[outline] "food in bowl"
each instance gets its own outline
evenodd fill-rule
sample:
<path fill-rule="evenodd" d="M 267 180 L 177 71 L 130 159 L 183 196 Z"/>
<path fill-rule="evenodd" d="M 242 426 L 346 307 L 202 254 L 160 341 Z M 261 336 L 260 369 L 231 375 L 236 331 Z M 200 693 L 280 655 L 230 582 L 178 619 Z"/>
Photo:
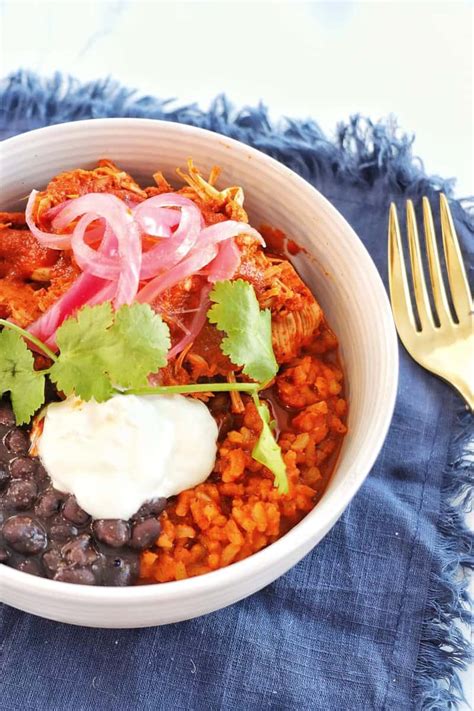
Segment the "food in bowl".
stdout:
<path fill-rule="evenodd" d="M 178 580 L 216 570 L 247 557 L 278 539 L 312 510 L 326 488 L 345 432 L 346 404 L 336 339 L 315 299 L 282 251 L 283 235 L 266 226 L 258 231 L 249 226 L 240 186 L 217 190 L 217 168 L 206 181 L 190 161 L 187 173 L 178 171 L 186 186 L 175 190 L 160 172 L 154 175 L 155 185 L 145 188 L 107 159 L 92 170 L 73 170 L 56 176 L 42 192 L 32 191 L 24 213 L 0 213 L 0 314 L 4 328 L 0 334 L 1 438 L 0 559 L 8 566 L 54 580 L 86 584 L 122 586 Z"/>

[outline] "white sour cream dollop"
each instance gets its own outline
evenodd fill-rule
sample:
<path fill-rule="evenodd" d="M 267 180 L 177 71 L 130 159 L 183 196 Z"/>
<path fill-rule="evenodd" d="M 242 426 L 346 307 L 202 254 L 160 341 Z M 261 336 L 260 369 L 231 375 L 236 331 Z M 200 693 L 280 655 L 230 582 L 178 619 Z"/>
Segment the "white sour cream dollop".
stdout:
<path fill-rule="evenodd" d="M 148 500 L 175 495 L 204 481 L 213 469 L 216 456 L 217 426 L 207 407 L 202 402 L 180 395 L 118 395 L 102 403 L 71 398 L 47 406 L 43 431 L 38 443 L 38 453 L 56 489 L 74 494 L 80 506 L 94 518 L 109 519 L 113 518 L 128 519 Z"/>

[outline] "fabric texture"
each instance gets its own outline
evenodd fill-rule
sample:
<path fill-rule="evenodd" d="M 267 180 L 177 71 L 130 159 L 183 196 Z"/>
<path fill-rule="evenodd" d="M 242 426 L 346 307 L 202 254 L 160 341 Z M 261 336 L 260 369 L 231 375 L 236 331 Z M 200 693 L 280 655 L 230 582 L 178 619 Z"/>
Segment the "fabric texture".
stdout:
<path fill-rule="evenodd" d="M 462 694 L 455 671 L 466 664 L 470 649 L 455 623 L 470 622 L 464 570 L 473 565 L 472 536 L 464 524 L 463 511 L 472 492 L 471 417 L 450 387 L 417 366 L 401 347 L 399 392 L 391 429 L 377 463 L 347 511 L 322 542 L 291 571 L 252 597 L 208 616 L 166 627 L 134 630 L 94 630 L 49 622 L 4 606 L 1 612 L 0 711 L 158 710 L 287 709 L 353 711 L 455 708 Z M 273 126 L 263 106 L 235 111 L 225 98 L 218 98 L 207 113 L 194 106 L 174 108 L 166 101 L 136 94 L 108 80 L 83 85 L 59 76 L 46 80 L 21 71 L 1 83 L 0 138 L 44 125 L 83 118 L 110 116 L 138 116 L 180 121 L 214 130 L 246 142 L 282 161 L 318 188 L 348 220 L 367 247 L 386 284 L 386 241 L 388 206 L 393 199 L 401 209 L 406 198 L 413 197 L 418 208 L 421 195 L 429 196 L 436 215 L 439 189 L 451 194 L 449 182 L 426 176 L 421 163 L 411 156 L 411 139 L 399 136 L 392 122 L 375 124 L 357 117 L 338 128 L 335 140 L 329 141 L 312 121 L 285 120 Z M 466 205 L 452 201 L 453 214 L 466 259 L 472 264 L 474 224 Z"/>

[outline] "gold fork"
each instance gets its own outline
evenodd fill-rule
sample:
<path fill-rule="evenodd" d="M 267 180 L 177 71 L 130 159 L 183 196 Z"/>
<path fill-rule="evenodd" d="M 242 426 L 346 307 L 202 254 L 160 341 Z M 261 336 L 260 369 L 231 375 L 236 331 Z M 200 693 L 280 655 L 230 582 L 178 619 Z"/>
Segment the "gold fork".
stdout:
<path fill-rule="evenodd" d="M 423 196 L 423 216 L 426 247 L 431 285 L 438 326 L 435 320 L 429 298 L 423 267 L 415 213 L 412 201 L 408 199 L 406 207 L 406 219 L 414 298 L 419 324 L 416 323 L 410 294 L 395 203 L 391 204 L 389 218 L 389 279 L 392 308 L 399 337 L 412 358 L 426 369 L 450 383 L 464 398 L 472 411 L 474 407 L 474 350 L 473 305 L 469 286 L 457 237 L 447 199 L 440 193 L 440 210 L 443 245 L 451 299 L 457 319 L 453 318 L 449 305 L 441 269 L 431 209 L 427 198 Z"/>

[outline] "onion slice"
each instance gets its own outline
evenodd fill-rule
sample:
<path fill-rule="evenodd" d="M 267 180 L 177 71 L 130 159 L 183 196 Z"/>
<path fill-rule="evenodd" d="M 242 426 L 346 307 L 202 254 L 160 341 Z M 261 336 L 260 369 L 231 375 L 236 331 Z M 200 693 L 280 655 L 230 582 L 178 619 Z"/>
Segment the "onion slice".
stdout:
<path fill-rule="evenodd" d="M 70 234 L 58 234 L 45 232 L 39 229 L 36 225 L 33 216 L 33 211 L 38 191 L 32 190 L 28 199 L 25 211 L 25 219 L 29 229 L 39 242 L 41 246 L 53 249 L 61 250 L 70 248 L 71 236 Z"/>
<path fill-rule="evenodd" d="M 104 303 L 106 301 L 113 300 L 116 294 L 117 284 L 113 282 L 102 281 L 102 285 L 100 289 L 95 292 L 87 301 L 84 305 L 88 306 L 92 306 Z"/>
<path fill-rule="evenodd" d="M 111 284 L 98 277 L 84 272 L 78 277 L 70 288 L 56 301 L 34 322 L 27 329 L 51 347 L 55 346 L 54 337 L 57 329 L 67 317 L 72 315 L 80 308 L 95 298 L 94 303 L 103 303 L 97 299 L 97 294 L 103 290 L 105 286 L 113 286 L 114 292 L 108 299 L 114 296 L 116 288 L 116 283 Z M 100 250 L 105 254 L 109 254 L 115 248 L 116 240 L 111 231 L 106 229 Z"/>
<path fill-rule="evenodd" d="M 111 255 L 115 253 L 115 256 L 108 256 L 92 248 L 85 242 L 84 235 L 87 228 L 92 222 L 96 221 L 101 218 L 93 213 L 89 213 L 82 216 L 78 222 L 72 234 L 71 245 L 75 259 L 79 267 L 85 272 L 105 279 L 118 280 L 120 273 L 120 264 L 117 249 L 111 251 Z M 114 235 L 115 244 L 117 242 Z"/>
<path fill-rule="evenodd" d="M 156 277 L 147 283 L 138 293 L 136 298 L 139 303 L 150 303 L 165 290 L 174 286 L 188 277 L 198 272 L 217 256 L 217 246 L 211 244 L 202 249 L 195 250 L 187 257 L 174 267 L 164 274 Z"/>
<path fill-rule="evenodd" d="M 160 212 L 164 211 L 164 219 L 169 219 L 169 213 L 176 213 L 179 217 L 176 231 L 165 241 L 161 242 L 142 255 L 141 279 L 148 279 L 157 275 L 160 271 L 164 271 L 174 266 L 186 256 L 197 242 L 201 229 L 201 212 L 192 201 L 176 193 L 166 193 L 149 199 L 135 208 L 134 215 L 143 228 L 145 217 L 152 215 L 156 221 L 161 221 Z M 181 207 L 180 214 L 175 210 L 169 210 L 170 207 Z"/>
<path fill-rule="evenodd" d="M 76 261 L 83 272 L 68 291 L 34 323 L 30 327 L 30 331 L 49 344 L 53 344 L 56 331 L 63 321 L 84 305 L 98 304 L 111 298 L 116 309 L 133 301 L 152 302 L 163 292 L 195 274 L 204 274 L 211 283 L 232 277 L 239 267 L 241 255 L 235 237 L 247 234 L 265 246 L 262 236 L 246 223 L 229 220 L 205 227 L 203 214 L 194 202 L 177 193 L 167 193 L 155 196 L 131 207 L 114 195 L 103 193 L 91 193 L 64 202 L 48 210 L 46 214 L 52 218 L 52 228 L 59 233 L 42 232 L 34 223 L 33 212 L 37 191 L 32 191 L 27 204 L 26 215 L 28 226 L 41 244 L 57 249 L 72 249 Z M 210 286 L 206 286 L 201 297 L 200 305 L 189 330 L 170 352 L 172 358 L 197 336 L 205 320 L 206 304 Z M 142 238 L 144 234 L 158 238 L 158 243 L 143 253 Z M 60 232 L 78 220 L 70 235 Z M 149 280 L 138 292 L 140 280 Z"/>
<path fill-rule="evenodd" d="M 208 309 L 210 304 L 209 293 L 211 288 L 210 285 L 206 285 L 202 289 L 198 308 L 191 322 L 188 332 L 172 347 L 168 353 L 168 359 L 174 358 L 186 348 L 189 344 L 193 342 L 199 334 L 205 323 Z"/>
<path fill-rule="evenodd" d="M 180 212 L 166 207 L 156 206 L 148 203 L 155 198 L 150 198 L 133 209 L 134 216 L 143 232 L 154 237 L 171 237 L 172 229 L 179 224 L 180 218 Z"/>
<path fill-rule="evenodd" d="M 28 331 L 39 338 L 47 344 L 51 344 L 50 338 L 57 332 L 56 331 L 66 318 L 72 315 L 82 306 L 88 302 L 91 297 L 103 288 L 105 281 L 88 273 L 84 273 L 79 276 L 71 287 L 55 302 L 33 323 L 28 327 Z"/>
<path fill-rule="evenodd" d="M 95 252 L 85 243 L 83 238 L 85 229 L 94 219 L 103 218 L 117 239 L 118 253 L 117 266 L 100 255 L 93 257 L 109 268 L 100 275 L 106 278 L 118 278 L 117 289 L 114 304 L 117 309 L 123 304 L 132 302 L 138 290 L 142 255 L 140 234 L 138 227 L 129 208 L 118 198 L 112 195 L 95 193 L 82 196 L 70 202 L 52 222 L 54 228 L 62 229 L 73 220 L 82 215 L 87 218 L 76 225 L 71 242 L 76 260 L 91 264 L 91 253 Z M 114 267 L 119 266 L 118 272 Z"/>
<path fill-rule="evenodd" d="M 202 230 L 199 237 L 199 245 L 203 245 L 220 242 L 241 235 L 248 235 L 255 238 L 264 247 L 265 243 L 259 232 L 247 224 L 239 221 L 228 220 L 224 222 L 220 222 L 207 227 Z"/>
<path fill-rule="evenodd" d="M 66 200 L 50 208 L 44 212 L 44 218 L 51 221 L 66 205 L 66 204 L 70 202 L 71 199 L 66 199 Z"/>
<path fill-rule="evenodd" d="M 260 241 L 264 241 L 258 232 L 244 223 L 233 221 L 228 221 L 212 225 L 203 229 L 200 233 L 195 247 L 188 256 L 164 274 L 159 275 L 147 283 L 137 294 L 137 300 L 141 302 L 151 302 L 165 290 L 172 287 L 186 278 L 198 272 L 206 266 L 217 256 L 219 243 L 229 239 L 239 234 L 249 234 Z"/>
<path fill-rule="evenodd" d="M 241 253 L 234 239 L 231 238 L 219 245 L 219 250 L 217 255 L 214 259 L 206 268 L 203 273 L 207 276 L 209 281 L 213 283 L 222 280 L 232 279 L 237 270 L 241 261 Z"/>

